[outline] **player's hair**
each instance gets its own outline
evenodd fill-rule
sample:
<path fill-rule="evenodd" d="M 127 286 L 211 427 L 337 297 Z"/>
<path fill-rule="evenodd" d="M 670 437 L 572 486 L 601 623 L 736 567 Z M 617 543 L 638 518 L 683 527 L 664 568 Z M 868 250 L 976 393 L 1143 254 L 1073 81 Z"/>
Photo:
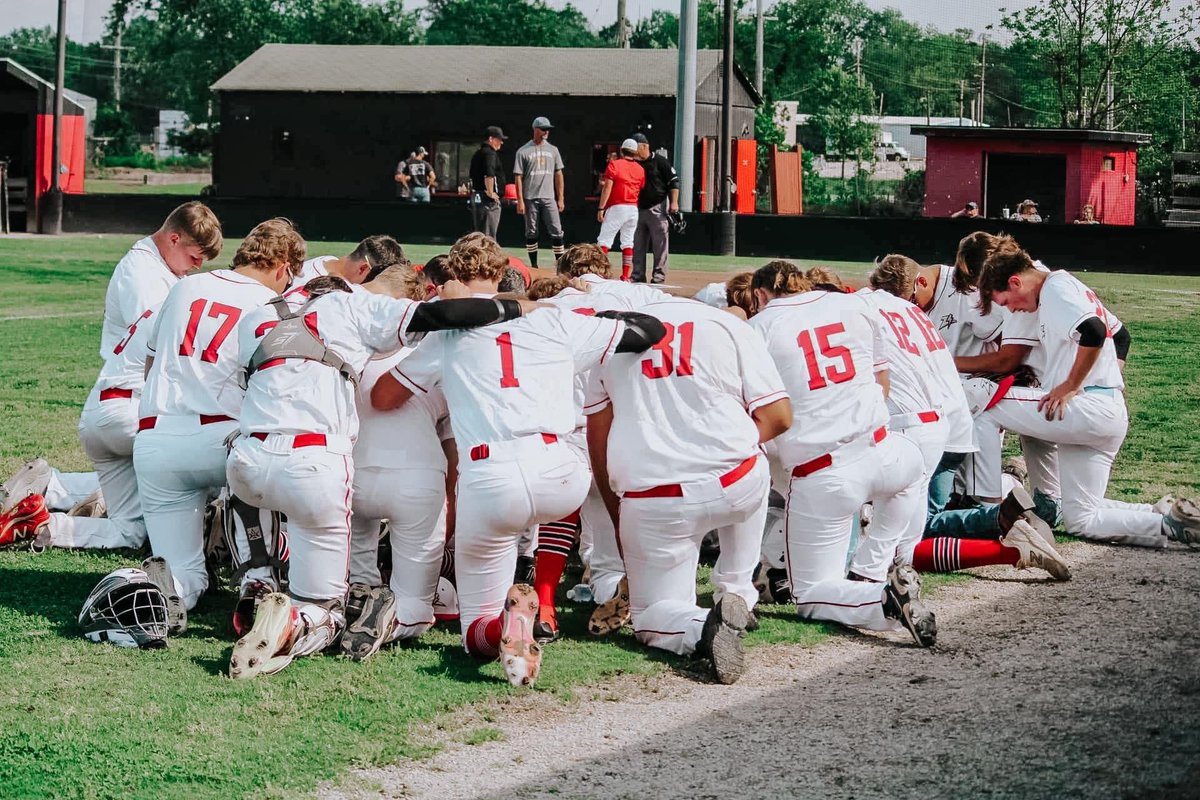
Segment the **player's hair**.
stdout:
<path fill-rule="evenodd" d="M 830 268 L 823 266 L 817 266 L 809 269 L 804 276 L 812 283 L 813 289 L 836 292 L 846 292 L 846 286 L 840 275 Z"/>
<path fill-rule="evenodd" d="M 329 275 L 322 275 L 311 279 L 302 287 L 311 299 L 336 291 L 348 293 L 352 291 L 348 282 L 339 276 Z"/>
<path fill-rule="evenodd" d="M 498 285 L 498 293 L 505 293 L 520 296 L 526 296 L 526 286 L 524 278 L 520 271 L 510 266 L 505 269 L 503 276 Z"/>
<path fill-rule="evenodd" d="M 206 260 L 213 260 L 219 255 L 223 245 L 223 236 L 220 222 L 212 210 L 200 201 L 190 201 L 175 208 L 167 217 L 162 226 L 162 231 L 179 233 L 199 246 Z"/>
<path fill-rule="evenodd" d="M 962 238 L 959 243 L 955 260 L 955 270 L 952 276 L 952 283 L 956 292 L 968 293 L 976 287 L 984 263 L 993 250 L 1002 242 L 1016 242 L 1007 234 L 994 235 L 983 231 L 976 231 Z"/>
<path fill-rule="evenodd" d="M 993 250 L 984 263 L 978 279 L 978 288 L 980 296 L 979 308 L 986 314 L 991 312 L 993 294 L 1008 290 L 1009 280 L 1012 276 L 1035 269 L 1032 258 L 1009 236 Z"/>
<path fill-rule="evenodd" d="M 448 256 L 445 254 L 439 254 L 430 258 L 425 264 L 421 270 L 427 280 L 435 286 L 441 286 L 453 278 L 448 266 Z"/>
<path fill-rule="evenodd" d="M 726 301 L 728 306 L 741 308 L 749 318 L 757 312 L 757 303 L 751 285 L 755 273 L 747 271 L 733 276 L 725 283 L 726 293 Z"/>
<path fill-rule="evenodd" d="M 869 279 L 870 286 L 875 289 L 884 291 L 908 301 L 912 300 L 916 280 L 920 267 L 916 261 L 906 256 L 898 254 L 888 254 L 877 262 L 875 270 L 870 274 Z"/>
<path fill-rule="evenodd" d="M 790 261 L 782 260 L 772 260 L 754 272 L 752 280 L 752 288 L 756 290 L 761 289 L 775 296 L 779 296 L 802 293 L 812 289 L 812 284 L 798 267 Z"/>
<path fill-rule="evenodd" d="M 289 264 L 289 271 L 294 276 L 299 274 L 302 269 L 306 254 L 306 243 L 291 221 L 281 216 L 257 224 L 241 243 L 232 261 L 232 268 L 246 268 L 262 270 L 270 270 L 285 262 Z"/>
<path fill-rule="evenodd" d="M 604 278 L 609 278 L 611 274 L 611 265 L 607 256 L 598 244 L 591 243 L 571 245 L 558 260 L 558 273 L 573 277 L 578 277 L 585 274 L 594 274 Z"/>
<path fill-rule="evenodd" d="M 508 265 L 508 258 L 494 238 L 478 232 L 463 235 L 451 248 L 447 257 L 449 273 L 455 278 L 463 282 L 478 280 L 498 283 L 503 277 Z"/>
<path fill-rule="evenodd" d="M 348 256 L 350 260 L 368 263 L 369 270 L 363 282 L 374 279 L 382 271 L 390 266 L 397 265 L 407 265 L 411 263 L 406 256 L 402 247 L 394 238 L 388 235 L 373 235 L 363 239 Z"/>
<path fill-rule="evenodd" d="M 378 273 L 370 282 L 384 289 L 389 296 L 420 301 L 426 300 L 426 293 L 421 274 L 417 272 L 408 264 L 394 264 L 381 269 Z"/>
<path fill-rule="evenodd" d="M 569 279 L 564 275 L 554 275 L 556 276 L 537 278 L 531 283 L 527 295 L 530 300 L 541 300 L 553 297 L 562 292 L 569 285 Z"/>

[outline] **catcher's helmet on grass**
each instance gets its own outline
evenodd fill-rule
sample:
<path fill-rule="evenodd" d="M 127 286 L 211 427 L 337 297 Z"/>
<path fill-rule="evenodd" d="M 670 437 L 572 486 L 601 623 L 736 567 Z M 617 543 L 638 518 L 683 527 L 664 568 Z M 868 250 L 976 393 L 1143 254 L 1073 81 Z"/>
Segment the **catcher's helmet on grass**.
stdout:
<path fill-rule="evenodd" d="M 168 622 L 166 597 L 142 569 L 124 568 L 114 571 L 103 577 L 86 599 L 79 616 L 79 624 L 83 627 L 85 637 L 96 642 L 109 642 L 122 647 L 137 647 L 147 649 L 163 648 L 167 646 Z"/>

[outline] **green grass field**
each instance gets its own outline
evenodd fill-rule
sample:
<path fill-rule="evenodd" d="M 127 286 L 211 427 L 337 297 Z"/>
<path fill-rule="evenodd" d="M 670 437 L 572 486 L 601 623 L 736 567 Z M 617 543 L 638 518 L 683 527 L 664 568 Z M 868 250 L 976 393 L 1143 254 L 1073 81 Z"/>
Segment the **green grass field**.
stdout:
<path fill-rule="evenodd" d="M 177 195 L 195 198 L 199 197 L 202 189 L 209 183 L 205 182 L 173 183 L 165 184 L 146 184 L 103 178 L 87 178 L 86 183 L 86 192 L 90 194 L 134 194 Z"/>
<path fill-rule="evenodd" d="M 467 704 L 510 694 L 497 664 L 477 666 L 461 653 L 457 633 L 440 627 L 415 645 L 393 648 L 362 664 L 326 657 L 303 659 L 273 678 L 238 684 L 223 676 L 234 636 L 228 620 L 233 598 L 227 591 L 208 595 L 191 618 L 191 631 L 164 651 L 132 652 L 85 642 L 74 623 L 80 604 L 101 574 L 136 562 L 137 554 L 56 551 L 39 555 L 0 551 L 0 673 L 10 677 L 0 685 L 0 797 L 160 798 L 290 797 L 305 794 L 322 781 L 335 780 L 349 767 L 384 764 L 430 752 L 430 745 L 413 733 L 415 724 Z M 104 292 L 112 267 L 136 237 L 0 238 L 0 272 L 8 289 L 0 298 L 0 334 L 8 350 L 0 365 L 0 398 L 7 425 L 0 443 L 0 473 L 7 474 L 27 458 L 40 453 L 63 470 L 89 469 L 75 435 L 79 413 L 99 367 L 98 344 Z M 1096 275 L 1084 277 L 1133 331 L 1134 343 L 1128 370 L 1133 424 L 1109 492 L 1113 497 L 1151 499 L 1166 491 L 1193 492 L 1200 488 L 1200 387 L 1200 279 Z M 648 652 L 625 633 L 606 643 L 585 638 L 586 611 L 576 606 L 561 616 L 567 639 L 551 646 L 537 691 L 569 697 L 575 689 L 614 674 L 688 668 L 688 662 Z M 763 608 L 763 625 L 749 643 L 817 642 L 830 634 L 825 626 L 796 622 L 788 607 Z M 761 260 L 675 256 L 675 267 L 719 272 Z M 348 253 L 349 243 L 310 243 L 310 252 Z M 413 246 L 411 256 L 422 261 L 442 248 Z M 861 276 L 866 265 L 834 265 Z"/>

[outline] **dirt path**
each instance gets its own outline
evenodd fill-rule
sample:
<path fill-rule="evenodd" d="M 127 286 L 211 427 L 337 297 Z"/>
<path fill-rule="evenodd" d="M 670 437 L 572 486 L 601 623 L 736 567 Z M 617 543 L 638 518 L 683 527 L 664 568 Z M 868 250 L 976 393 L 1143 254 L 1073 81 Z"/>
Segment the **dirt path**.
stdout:
<path fill-rule="evenodd" d="M 936 650 L 916 651 L 904 639 L 845 634 L 813 649 L 777 645 L 752 650 L 752 669 L 734 687 L 700 684 L 676 674 L 649 679 L 623 678 L 581 693 L 580 701 L 564 704 L 552 697 L 527 696 L 487 710 L 503 738 L 473 746 L 453 742 L 482 724 L 476 711 L 459 715 L 457 730 L 440 733 L 447 747 L 433 759 L 355 773 L 342 789 L 322 791 L 320 797 L 505 798 L 562 797 L 792 797 L 855 798 L 888 797 L 1196 797 L 1200 792 L 1200 628 L 1196 627 L 1200 552 L 1152 552 L 1075 543 L 1064 547 L 1077 575 L 1070 584 L 1045 583 L 1005 568 L 980 571 L 986 578 L 943 589 L 935 601 L 941 635 Z"/>

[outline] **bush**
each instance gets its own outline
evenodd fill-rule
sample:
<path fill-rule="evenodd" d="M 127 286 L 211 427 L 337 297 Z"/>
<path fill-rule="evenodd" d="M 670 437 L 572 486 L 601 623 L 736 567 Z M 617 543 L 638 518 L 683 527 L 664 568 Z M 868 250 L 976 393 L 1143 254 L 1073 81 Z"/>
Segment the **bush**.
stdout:
<path fill-rule="evenodd" d="M 157 169 L 157 158 L 151 153 L 142 151 L 129 155 L 106 155 L 103 160 L 103 166 L 110 167 L 145 169 Z"/>

